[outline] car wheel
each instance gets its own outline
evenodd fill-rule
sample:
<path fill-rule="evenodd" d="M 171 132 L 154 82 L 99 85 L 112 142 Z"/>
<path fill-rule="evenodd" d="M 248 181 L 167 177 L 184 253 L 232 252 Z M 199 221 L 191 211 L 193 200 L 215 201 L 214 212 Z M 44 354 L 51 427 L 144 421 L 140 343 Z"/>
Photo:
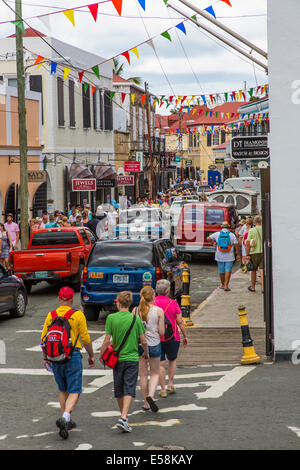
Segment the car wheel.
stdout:
<path fill-rule="evenodd" d="M 84 306 L 83 309 L 83 311 L 87 321 L 97 321 L 99 317 L 99 307 L 91 306 Z"/>
<path fill-rule="evenodd" d="M 73 285 L 75 293 L 76 292 L 80 292 L 81 286 L 82 274 L 84 267 L 81 263 L 79 266 L 78 272 L 74 278 L 74 285 Z"/>
<path fill-rule="evenodd" d="M 11 316 L 14 317 L 22 317 L 25 315 L 26 307 L 26 300 L 25 295 L 22 291 L 18 291 L 16 295 L 15 302 L 15 308 L 11 310 L 10 311 Z"/>

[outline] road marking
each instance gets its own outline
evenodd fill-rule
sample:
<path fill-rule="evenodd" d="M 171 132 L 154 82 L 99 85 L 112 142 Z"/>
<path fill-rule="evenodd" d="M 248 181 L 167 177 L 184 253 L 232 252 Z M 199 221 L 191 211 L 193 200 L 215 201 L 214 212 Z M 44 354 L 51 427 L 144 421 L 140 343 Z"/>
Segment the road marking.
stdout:
<path fill-rule="evenodd" d="M 104 334 L 92 342 L 94 353 L 95 353 L 99 352 L 104 340 L 105 334 Z M 24 349 L 27 351 L 34 352 L 41 352 L 41 346 L 39 343 L 39 345 Z M 85 349 L 83 347 L 81 351 L 82 353 L 86 353 Z M 97 332 L 98 334 L 100 333 L 98 332 Z"/>
<path fill-rule="evenodd" d="M 183 405 L 175 407 L 163 408 L 159 408 L 159 413 L 165 413 L 185 411 L 203 411 L 207 410 L 207 407 L 200 407 L 195 404 L 186 404 L 188 405 Z M 94 417 L 101 418 L 113 417 L 117 417 L 120 415 L 120 411 L 119 411 L 112 410 L 112 411 L 93 412 L 90 414 Z M 145 412 L 141 409 L 142 410 L 137 410 L 129 414 L 128 416 L 133 416 L 141 413 L 144 414 Z"/>
<path fill-rule="evenodd" d="M 6 439 L 8 435 L 7 434 L 5 435 L 0 436 L 0 440 L 2 440 Z"/>
<path fill-rule="evenodd" d="M 81 444 L 74 450 L 90 450 L 93 446 L 90 444 Z"/>
<path fill-rule="evenodd" d="M 133 442 L 132 444 L 137 447 L 140 447 L 146 445 L 146 443 L 142 442 Z"/>
<path fill-rule="evenodd" d="M 299 437 L 300 439 L 300 428 L 289 426 L 288 425 L 288 429 L 289 429 L 295 433 L 296 433 L 297 437 Z"/>
<path fill-rule="evenodd" d="M 34 369 L 12 368 L 0 368 L 0 374 L 19 375 L 25 375 L 42 376 L 47 375 L 51 378 L 52 374 L 44 369 L 45 368 L 38 369 Z M 83 370 L 83 376 L 97 376 L 112 375 L 112 371 L 111 370 L 99 369 L 87 369 Z"/>
<path fill-rule="evenodd" d="M 147 421 L 139 423 L 130 423 L 131 428 L 132 427 L 147 426 L 154 426 L 167 427 L 171 427 L 177 424 L 179 424 L 182 422 L 178 419 L 169 419 L 171 420 L 161 421 L 162 422 L 156 421 Z M 111 428 L 113 429 L 117 429 L 117 426 L 115 425 Z"/>

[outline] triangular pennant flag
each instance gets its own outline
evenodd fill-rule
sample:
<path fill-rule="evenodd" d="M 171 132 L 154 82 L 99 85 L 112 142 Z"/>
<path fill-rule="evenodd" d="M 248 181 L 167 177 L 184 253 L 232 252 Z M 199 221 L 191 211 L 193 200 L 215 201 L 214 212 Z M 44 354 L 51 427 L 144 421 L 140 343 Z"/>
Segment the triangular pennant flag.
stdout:
<path fill-rule="evenodd" d="M 74 27 L 75 27 L 75 21 L 74 14 L 74 10 L 65 10 L 67 11 L 63 11 L 64 15 L 67 17 Z"/>
<path fill-rule="evenodd" d="M 162 36 L 170 41 L 172 41 L 172 40 L 169 33 L 166 31 L 160 35 Z"/>
<path fill-rule="evenodd" d="M 110 92 L 110 101 L 111 103 L 114 97 L 115 93 L 116 92 Z"/>
<path fill-rule="evenodd" d="M 85 71 L 82 71 L 78 73 L 80 83 L 81 83 L 83 78 L 84 72 Z"/>
<path fill-rule="evenodd" d="M 119 15 L 121 16 L 122 12 L 122 6 L 123 0 L 112 0 L 112 2 Z"/>
<path fill-rule="evenodd" d="M 121 54 L 121 55 L 125 57 L 130 65 L 130 56 L 128 51 L 125 52 Z"/>
<path fill-rule="evenodd" d="M 212 6 L 207 7 L 209 8 L 205 8 L 205 12 L 206 11 L 213 16 L 214 16 L 215 19 L 216 17 L 214 10 Z"/>
<path fill-rule="evenodd" d="M 136 47 L 130 50 L 135 54 L 138 59 L 139 59 L 139 55 L 138 50 Z"/>
<path fill-rule="evenodd" d="M 45 60 L 45 58 L 41 56 L 38 56 L 33 65 L 36 65 Z"/>
<path fill-rule="evenodd" d="M 70 73 L 71 71 L 71 69 L 66 67 L 64 69 L 64 75 L 63 80 L 65 81 Z"/>
<path fill-rule="evenodd" d="M 88 7 L 96 23 L 97 20 L 98 12 L 98 6 L 99 6 L 97 2 L 96 4 L 88 5 Z"/>
<path fill-rule="evenodd" d="M 52 61 L 51 64 L 51 74 L 55 74 L 57 69 L 57 63 L 56 63 Z"/>
<path fill-rule="evenodd" d="M 121 92 L 123 93 L 121 93 L 122 104 L 123 104 L 126 97 L 126 93 Z"/>
<path fill-rule="evenodd" d="M 205 106 L 207 104 L 206 101 L 205 95 L 201 95 L 202 100 L 203 100 Z"/>
<path fill-rule="evenodd" d="M 100 76 L 99 69 L 98 65 L 97 65 L 93 67 L 92 70 L 94 72 L 98 79 L 100 79 Z"/>
<path fill-rule="evenodd" d="M 84 92 L 86 95 L 89 88 L 89 84 L 85 82 L 84 85 Z"/>
<path fill-rule="evenodd" d="M 230 0 L 220 0 L 225 3 L 231 7 L 232 7 L 231 2 L 230 4 Z"/>
<path fill-rule="evenodd" d="M 18 20 L 10 22 L 13 24 L 20 29 L 21 29 L 21 30 L 24 34 L 25 30 L 25 28 L 23 20 Z"/>
<path fill-rule="evenodd" d="M 50 20 L 51 15 L 44 15 L 42 16 L 41 16 L 37 18 L 43 25 L 44 26 L 49 30 L 49 32 L 51 31 L 51 27 Z"/>
<path fill-rule="evenodd" d="M 185 26 L 183 22 L 179 23 L 177 26 L 176 24 L 176 28 L 177 28 L 183 32 L 185 34 L 186 34 L 186 30 Z"/>
<path fill-rule="evenodd" d="M 131 94 L 131 99 L 134 106 L 135 100 L 135 94 Z"/>
<path fill-rule="evenodd" d="M 96 89 L 96 87 L 92 85 L 92 95 L 95 93 Z"/>
<path fill-rule="evenodd" d="M 141 100 L 143 107 L 145 103 L 146 96 L 144 93 L 142 96 L 141 94 Z"/>
<path fill-rule="evenodd" d="M 155 47 L 152 39 L 149 40 L 145 43 L 148 45 L 155 51 Z"/>
<path fill-rule="evenodd" d="M 144 10 L 145 12 L 145 1 L 147 0 L 138 0 L 138 1 L 140 5 Z"/>
<path fill-rule="evenodd" d="M 252 99 L 253 94 L 253 90 L 254 91 L 252 87 L 249 91 L 249 94 Z"/>

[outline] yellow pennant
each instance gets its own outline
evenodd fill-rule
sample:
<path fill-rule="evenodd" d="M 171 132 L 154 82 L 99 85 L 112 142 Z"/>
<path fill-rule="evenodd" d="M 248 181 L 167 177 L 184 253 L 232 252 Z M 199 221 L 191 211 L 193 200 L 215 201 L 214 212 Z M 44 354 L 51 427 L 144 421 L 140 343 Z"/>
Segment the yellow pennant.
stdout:
<path fill-rule="evenodd" d="M 194 108 L 192 114 L 192 115 L 196 113 L 197 112 L 197 108 Z"/>
<path fill-rule="evenodd" d="M 138 50 L 136 47 L 130 50 L 135 54 L 138 59 L 139 59 L 139 55 Z"/>
<path fill-rule="evenodd" d="M 134 105 L 135 101 L 135 94 L 131 94 L 131 97 L 133 105 Z"/>
<path fill-rule="evenodd" d="M 71 69 L 66 67 L 64 69 L 64 76 L 63 80 L 65 81 L 70 73 Z"/>
<path fill-rule="evenodd" d="M 74 14 L 74 10 L 67 10 L 63 12 L 66 17 L 67 17 L 74 27 L 75 27 L 75 21 Z"/>

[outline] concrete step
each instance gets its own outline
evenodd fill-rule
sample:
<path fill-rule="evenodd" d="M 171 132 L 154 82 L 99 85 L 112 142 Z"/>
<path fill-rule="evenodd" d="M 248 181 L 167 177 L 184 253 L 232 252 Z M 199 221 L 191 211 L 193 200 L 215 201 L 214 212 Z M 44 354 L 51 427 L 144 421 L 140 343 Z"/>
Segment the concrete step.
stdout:
<path fill-rule="evenodd" d="M 192 366 L 210 364 L 223 364 L 240 363 L 243 356 L 242 334 L 240 328 L 203 328 L 193 327 L 187 329 L 188 339 L 189 343 L 186 349 L 181 345 L 177 361 L 178 366 Z M 253 345 L 256 353 L 260 358 L 262 363 L 269 360 L 265 355 L 265 328 L 251 328 L 250 335 L 253 341 Z"/>

